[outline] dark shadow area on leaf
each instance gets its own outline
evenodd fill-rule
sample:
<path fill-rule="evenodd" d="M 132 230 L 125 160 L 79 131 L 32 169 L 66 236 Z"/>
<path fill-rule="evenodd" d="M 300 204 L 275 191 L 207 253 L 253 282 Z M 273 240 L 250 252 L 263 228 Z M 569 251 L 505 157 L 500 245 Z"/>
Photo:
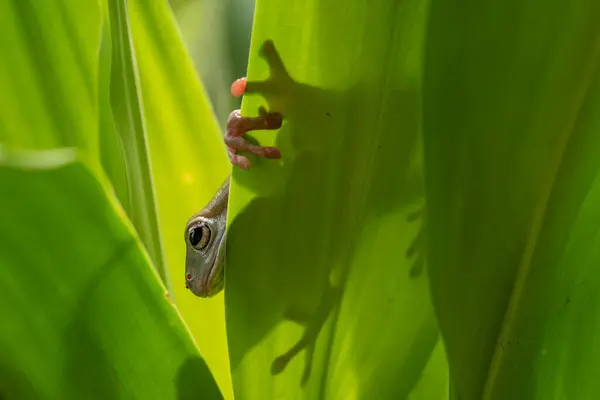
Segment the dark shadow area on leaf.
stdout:
<path fill-rule="evenodd" d="M 303 326 L 305 330 L 301 338 L 285 353 L 274 360 L 269 368 L 273 374 L 282 373 L 289 361 L 304 350 L 307 361 L 303 381 L 308 379 L 312 356 L 317 338 L 332 309 L 340 300 L 342 288 L 331 284 L 329 277 L 333 255 L 325 249 L 336 249 L 330 237 L 331 230 L 319 229 L 314 222 L 327 216 L 318 213 L 321 202 L 318 195 L 306 200 L 300 207 L 289 207 L 298 194 L 295 190 L 307 189 L 303 186 L 292 186 L 282 197 L 258 198 L 253 201 L 238 215 L 229 228 L 228 243 L 236 243 L 237 251 L 228 253 L 227 258 L 228 265 L 227 274 L 233 274 L 237 278 L 227 281 L 226 305 L 228 310 L 236 310 L 235 318 L 228 318 L 228 329 L 232 332 L 244 332 L 244 335 L 229 335 L 230 362 L 233 370 L 241 362 L 246 352 L 260 341 L 281 321 L 288 320 Z M 305 154 L 297 158 L 298 171 L 303 173 L 317 165 L 317 159 Z M 313 179 L 309 187 L 312 193 L 324 193 L 323 180 Z M 252 237 L 253 227 L 260 223 L 264 236 Z M 232 269 L 231 265 L 244 265 L 242 269 Z"/>
<path fill-rule="evenodd" d="M 304 327 L 304 334 L 289 346 L 289 350 L 275 358 L 270 367 L 272 374 L 282 373 L 288 362 L 304 350 L 306 359 L 300 384 L 305 384 L 310 374 L 315 345 L 321 331 L 334 309 L 339 309 L 347 275 L 367 217 L 380 217 L 422 196 L 420 172 L 408 173 L 410 156 L 417 146 L 418 126 L 406 132 L 387 131 L 371 134 L 373 121 L 364 119 L 363 108 L 365 100 L 372 91 L 370 85 L 356 85 L 344 91 L 331 91 L 295 82 L 288 74 L 272 42 L 265 41 L 261 54 L 270 66 L 270 77 L 264 81 L 247 83 L 247 94 L 257 93 L 264 96 L 268 104 L 268 110 L 283 113 L 284 123 L 277 136 L 276 144 L 281 150 L 283 158 L 281 163 L 249 157 L 253 165 L 259 165 L 266 177 L 260 180 L 252 179 L 252 171 L 235 170 L 235 182 L 252 189 L 258 196 L 240 212 L 228 227 L 228 248 L 236 251 L 227 251 L 226 292 L 227 328 L 229 332 L 244 332 L 244 335 L 230 334 L 228 340 L 232 372 L 236 369 L 250 349 L 256 345 L 283 320 L 290 320 Z M 372 170 L 382 173 L 390 168 L 398 171 L 398 181 L 390 185 L 383 177 L 371 179 Z M 415 257 L 417 267 L 411 275 L 420 276 L 418 238 L 407 252 L 407 257 Z M 397 93 L 401 101 L 414 101 L 413 93 Z M 390 156 L 389 146 L 399 146 L 400 152 L 395 160 Z M 407 141 L 415 145 L 407 149 L 402 146 Z M 257 225 L 262 233 L 256 236 Z M 336 322 L 337 310 L 331 323 Z M 356 158 L 357 153 L 366 157 Z M 319 368 L 325 373 L 325 365 Z"/>
<path fill-rule="evenodd" d="M 284 155 L 283 163 L 264 163 L 268 178 L 258 182 L 247 178 L 251 172 L 236 171 L 237 182 L 250 187 L 260 195 L 240 212 L 228 228 L 228 248 L 235 246 L 236 251 L 227 253 L 227 276 L 235 276 L 234 280 L 227 278 L 226 309 L 236 311 L 235 317 L 228 316 L 228 329 L 232 332 L 245 332 L 245 335 L 230 335 L 229 343 L 232 371 L 241 362 L 245 354 L 284 319 L 291 320 L 303 326 L 306 331 L 296 343 L 291 344 L 289 350 L 272 361 L 270 368 L 272 374 L 282 373 L 288 362 L 301 352 L 306 351 L 306 362 L 302 383 L 306 383 L 310 373 L 312 356 L 317 338 L 334 305 L 338 303 L 342 289 L 339 281 L 336 288 L 330 281 L 330 272 L 341 244 L 331 228 L 339 214 L 334 212 L 338 200 L 330 196 L 331 186 L 340 183 L 338 173 L 344 166 L 331 164 L 330 153 L 339 151 L 340 146 L 333 143 L 334 136 L 320 137 L 322 127 L 331 124 L 336 112 L 335 97 L 318 88 L 296 83 L 289 76 L 271 41 L 263 43 L 262 53 L 270 68 L 270 78 L 262 82 L 247 82 L 247 93 L 259 92 L 267 99 L 269 111 L 281 112 L 284 116 L 284 122 L 277 139 L 277 145 Z M 251 232 L 256 225 L 261 226 L 262 235 L 258 237 Z M 295 121 L 302 121 L 302 131 L 297 130 Z M 254 164 L 257 158 L 250 158 Z"/>
<path fill-rule="evenodd" d="M 10 362 L 9 352 L 5 351 L 2 351 L 2 359 L 0 362 L 0 400 L 18 400 L 39 399 L 43 397 L 40 392 L 36 390 L 35 386 L 33 385 L 26 372 L 15 368 L 18 363 L 14 362 Z"/>

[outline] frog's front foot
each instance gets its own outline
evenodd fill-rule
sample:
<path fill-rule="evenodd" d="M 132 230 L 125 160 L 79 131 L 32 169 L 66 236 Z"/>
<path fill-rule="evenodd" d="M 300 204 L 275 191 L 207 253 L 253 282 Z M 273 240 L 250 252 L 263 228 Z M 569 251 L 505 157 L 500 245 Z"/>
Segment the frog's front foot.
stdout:
<path fill-rule="evenodd" d="M 280 151 L 275 147 L 260 146 L 249 143 L 243 136 L 248 132 L 254 130 L 276 130 L 282 126 L 283 118 L 282 114 L 278 112 L 271 112 L 261 107 L 258 117 L 242 117 L 239 110 L 233 111 L 228 118 L 225 139 L 230 159 L 232 164 L 244 169 L 250 169 L 250 162 L 248 157 L 237 153 L 241 151 L 254 154 L 260 157 L 277 159 L 281 157 Z M 247 93 L 261 93 L 270 105 L 269 97 L 278 96 L 288 93 L 294 82 L 287 72 L 280 56 L 272 40 L 266 40 L 262 45 L 259 52 L 260 56 L 266 60 L 269 68 L 269 76 L 266 80 L 249 82 L 245 77 L 236 80 L 231 87 L 231 94 L 235 97 L 239 97 Z M 281 109 L 279 105 L 275 107 Z"/>
<path fill-rule="evenodd" d="M 230 89 L 233 96 L 238 97 L 246 93 L 260 94 L 263 95 L 269 104 L 279 103 L 279 106 L 287 100 L 289 101 L 293 96 L 290 94 L 295 90 L 294 88 L 298 85 L 290 76 L 276 47 L 272 40 L 264 41 L 259 50 L 259 56 L 266 61 L 269 70 L 269 74 L 267 78 L 263 80 L 259 80 L 249 81 L 245 78 L 241 78 L 235 81 Z"/>
<path fill-rule="evenodd" d="M 238 154 L 239 151 L 251 153 L 264 158 L 279 159 L 281 156 L 279 149 L 275 147 L 254 145 L 248 142 L 244 137 L 247 132 L 254 130 L 273 130 L 278 129 L 282 126 L 283 119 L 282 114 L 275 112 L 269 112 L 261 106 L 258 117 L 242 117 L 239 110 L 234 110 L 228 118 L 225 136 L 225 143 L 227 147 L 229 157 L 232 164 L 243 169 L 250 169 L 250 162 L 247 156 Z"/>

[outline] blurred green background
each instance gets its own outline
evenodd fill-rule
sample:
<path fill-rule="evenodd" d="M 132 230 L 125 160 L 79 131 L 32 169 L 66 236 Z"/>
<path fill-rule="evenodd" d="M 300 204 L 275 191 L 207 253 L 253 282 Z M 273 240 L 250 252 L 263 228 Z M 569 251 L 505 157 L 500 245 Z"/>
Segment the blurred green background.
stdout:
<path fill-rule="evenodd" d="M 232 82 L 236 79 L 246 75 L 254 10 L 254 0 L 171 0 L 170 3 L 182 33 L 182 37 L 210 98 L 219 121 L 225 121 L 231 110 L 240 107 L 240 99 L 233 98 L 230 94 L 229 89 Z"/>

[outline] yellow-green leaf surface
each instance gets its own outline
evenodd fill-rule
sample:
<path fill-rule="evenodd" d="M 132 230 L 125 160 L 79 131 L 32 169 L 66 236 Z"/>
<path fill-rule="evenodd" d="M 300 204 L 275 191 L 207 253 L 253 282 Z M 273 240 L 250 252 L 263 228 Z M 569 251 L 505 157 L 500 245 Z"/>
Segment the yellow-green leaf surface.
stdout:
<path fill-rule="evenodd" d="M 226 178 L 230 170 L 220 131 L 209 104 L 204 90 L 197 77 L 166 2 L 162 1 L 137 1 L 129 1 L 129 13 L 137 66 L 139 73 L 152 169 L 157 196 L 159 220 L 176 303 L 225 396 L 232 397 L 228 358 L 222 294 L 210 300 L 195 297 L 185 287 L 185 253 L 184 230 L 187 220 L 207 203 Z"/>
<path fill-rule="evenodd" d="M 197 352 L 186 328 L 164 294 L 164 290 L 131 226 L 123 221 L 123 213 L 105 193 L 104 188 L 83 164 L 74 162 L 74 150 L 49 150 L 43 153 L 15 155 L 0 147 L 0 183 L 4 193 L 0 198 L 0 251 L 0 313 L 3 319 L 0 330 L 0 398 L 5 399 L 106 399 L 110 398 L 153 399 L 171 399 L 194 398 L 200 394 L 205 398 L 220 398 L 220 393 L 204 361 Z"/>
<path fill-rule="evenodd" d="M 424 86 L 424 145 L 428 214 L 428 258 L 433 298 L 445 342 L 456 394 L 462 399 L 596 399 L 600 385 L 597 377 L 600 366 L 599 298 L 600 162 L 600 3 L 594 0 L 461 1 L 453 2 L 432 0 L 425 55 Z"/>
<path fill-rule="evenodd" d="M 260 84 L 248 83 L 248 90 L 262 93 L 244 96 L 243 115 L 255 116 L 260 104 L 284 115 L 284 126 L 277 132 L 256 132 L 252 136 L 263 145 L 277 144 L 282 152 L 282 161 L 252 159 L 252 171 L 235 170 L 230 204 L 225 295 L 229 351 L 236 397 L 246 399 L 283 398 L 332 399 L 393 398 L 434 399 L 446 396 L 448 382 L 443 349 L 429 300 L 428 287 L 419 238 L 422 201 L 419 137 L 420 61 L 426 6 L 420 1 L 351 1 L 343 5 L 333 0 L 286 1 L 258 0 L 256 6 L 248 78 L 252 81 L 268 80 Z"/>

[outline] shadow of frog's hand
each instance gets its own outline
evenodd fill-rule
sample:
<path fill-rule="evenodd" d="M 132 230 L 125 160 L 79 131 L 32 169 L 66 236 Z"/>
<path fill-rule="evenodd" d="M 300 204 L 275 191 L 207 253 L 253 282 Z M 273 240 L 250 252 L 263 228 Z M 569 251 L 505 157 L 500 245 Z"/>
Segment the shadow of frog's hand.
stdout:
<path fill-rule="evenodd" d="M 300 339 L 284 353 L 274 359 L 271 365 L 271 375 L 277 375 L 283 372 L 287 366 L 301 351 L 305 351 L 305 363 L 301 381 L 301 386 L 305 385 L 310 377 L 316 342 L 323 327 L 329 316 L 339 303 L 343 292 L 342 287 L 328 284 L 317 308 L 311 315 L 295 307 L 289 307 L 283 315 L 285 319 L 304 327 L 304 331 Z M 413 260 L 409 274 L 410 278 L 418 278 L 424 271 L 424 240 L 425 208 L 423 207 L 407 216 L 407 222 L 413 222 L 421 224 L 417 233 L 406 252 L 406 257 Z"/>
<path fill-rule="evenodd" d="M 260 93 L 268 100 L 271 95 L 279 98 L 284 95 L 289 96 L 291 91 L 297 84 L 290 76 L 272 40 L 266 40 L 262 45 L 259 52 L 259 56 L 265 60 L 269 69 L 269 76 L 266 80 L 260 81 L 247 81 L 245 84 L 245 93 Z"/>
<path fill-rule="evenodd" d="M 313 315 L 311 315 L 291 306 L 284 314 L 284 318 L 290 321 L 297 323 L 305 328 L 303 335 L 288 351 L 278 357 L 272 362 L 271 369 L 271 375 L 277 375 L 282 373 L 293 358 L 303 350 L 305 351 L 305 363 L 301 381 L 301 386 L 305 385 L 310 377 L 314 353 L 317 339 L 322 328 L 328 317 L 339 302 L 341 298 L 342 290 L 340 287 L 336 287 L 329 285 L 325 291 L 322 300 Z"/>

